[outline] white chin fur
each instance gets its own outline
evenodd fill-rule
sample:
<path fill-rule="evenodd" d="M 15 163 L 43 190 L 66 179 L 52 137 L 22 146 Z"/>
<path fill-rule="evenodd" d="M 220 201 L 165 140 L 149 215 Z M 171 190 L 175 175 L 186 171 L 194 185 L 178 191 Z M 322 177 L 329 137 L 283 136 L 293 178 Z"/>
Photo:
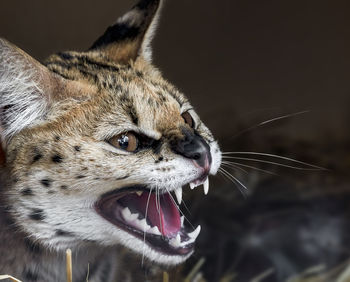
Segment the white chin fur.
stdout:
<path fill-rule="evenodd" d="M 140 255 L 140 259 L 143 256 L 150 261 L 158 263 L 164 265 L 169 265 L 167 266 L 176 265 L 182 263 L 186 260 L 191 256 L 193 251 L 186 255 L 168 255 L 157 251 L 151 248 L 148 244 L 137 238 L 124 231 L 120 230 L 119 234 L 120 233 L 125 233 L 121 236 L 121 244 L 134 251 Z"/>

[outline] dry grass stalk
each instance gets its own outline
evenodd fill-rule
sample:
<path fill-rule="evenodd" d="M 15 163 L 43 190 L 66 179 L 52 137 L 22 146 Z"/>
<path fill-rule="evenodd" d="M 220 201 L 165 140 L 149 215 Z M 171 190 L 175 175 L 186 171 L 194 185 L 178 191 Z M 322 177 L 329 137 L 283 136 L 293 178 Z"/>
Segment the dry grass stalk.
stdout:
<path fill-rule="evenodd" d="M 163 282 L 169 282 L 169 274 L 167 272 L 163 272 Z"/>
<path fill-rule="evenodd" d="M 22 282 L 22 281 L 17 279 L 12 276 L 8 275 L 0 275 L 0 280 L 9 279 L 15 282 Z"/>
<path fill-rule="evenodd" d="M 276 271 L 272 268 L 268 269 L 251 280 L 251 282 L 260 282 L 262 281 L 269 276 L 275 272 Z"/>
<path fill-rule="evenodd" d="M 67 278 L 67 282 L 72 282 L 72 254 L 71 249 L 67 249 L 66 252 L 66 270 Z"/>
<path fill-rule="evenodd" d="M 191 271 L 184 280 L 185 282 L 189 282 L 193 281 L 194 278 L 199 271 L 202 266 L 205 262 L 205 258 L 203 256 L 195 265 Z"/>

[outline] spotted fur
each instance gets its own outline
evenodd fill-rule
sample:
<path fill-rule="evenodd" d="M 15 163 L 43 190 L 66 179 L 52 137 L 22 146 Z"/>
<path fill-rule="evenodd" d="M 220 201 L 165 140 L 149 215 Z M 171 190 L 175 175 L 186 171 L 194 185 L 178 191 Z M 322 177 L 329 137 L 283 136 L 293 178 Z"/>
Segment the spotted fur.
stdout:
<path fill-rule="evenodd" d="M 84 280 L 86 267 L 90 262 L 90 281 L 101 281 L 102 274 L 107 276 L 102 281 L 111 281 L 116 273 L 115 267 L 110 267 L 116 260 L 117 252 L 113 251 L 114 246 L 123 245 L 138 253 L 143 253 L 149 260 L 171 265 L 183 262 L 187 257 L 166 255 L 154 250 L 135 237 L 111 224 L 96 213 L 92 206 L 102 194 L 130 185 L 141 184 L 154 188 L 171 191 L 188 183 L 198 176 L 198 171 L 188 159 L 174 152 L 172 145 L 185 137 L 189 129 L 180 114 L 189 110 L 195 122 L 194 133 L 203 138 L 210 148 L 212 163 L 210 173 L 215 174 L 221 163 L 221 154 L 216 141 L 196 113 L 185 96 L 169 83 L 151 63 L 150 43 L 157 21 L 161 4 L 160 0 L 142 0 L 131 10 L 119 19 L 86 52 L 62 51 L 49 57 L 44 66 L 4 39 L 0 40 L 0 115 L 2 146 L 6 156 L 6 164 L 2 171 L 1 207 L 7 207 L 0 213 L 0 238 L 8 241 L 10 248 L 0 244 L 0 273 L 10 273 L 25 281 L 63 281 L 64 266 L 63 255 L 66 248 L 72 248 L 76 255 L 76 281 Z M 146 149 L 133 154 L 116 149 L 106 141 L 120 133 L 133 131 L 152 140 L 151 145 Z M 16 260 L 16 266 L 12 265 L 11 260 Z M 102 269 L 108 269 L 108 273 L 102 273 Z"/>

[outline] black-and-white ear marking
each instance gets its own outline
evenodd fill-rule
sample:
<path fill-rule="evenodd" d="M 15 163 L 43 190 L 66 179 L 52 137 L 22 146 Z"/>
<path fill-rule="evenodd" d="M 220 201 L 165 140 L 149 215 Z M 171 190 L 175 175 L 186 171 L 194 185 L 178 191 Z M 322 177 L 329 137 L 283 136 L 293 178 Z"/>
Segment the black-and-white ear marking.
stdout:
<path fill-rule="evenodd" d="M 150 44 L 158 21 L 160 7 L 162 3 L 162 0 L 142 0 L 137 4 L 131 10 L 118 19 L 115 24 L 109 27 L 106 31 L 93 45 L 90 50 L 98 49 L 106 54 L 111 60 L 119 62 L 128 62 L 134 60 L 139 56 L 141 56 L 147 60 L 151 61 L 152 53 L 150 48 Z"/>
<path fill-rule="evenodd" d="M 51 85 L 53 81 L 51 73 L 42 65 L 23 51 L 5 40 L 0 38 L 0 118 L 1 140 L 5 142 L 15 134 L 31 124 L 35 121 L 40 119 L 46 114 L 50 99 L 50 90 L 53 86 Z"/>

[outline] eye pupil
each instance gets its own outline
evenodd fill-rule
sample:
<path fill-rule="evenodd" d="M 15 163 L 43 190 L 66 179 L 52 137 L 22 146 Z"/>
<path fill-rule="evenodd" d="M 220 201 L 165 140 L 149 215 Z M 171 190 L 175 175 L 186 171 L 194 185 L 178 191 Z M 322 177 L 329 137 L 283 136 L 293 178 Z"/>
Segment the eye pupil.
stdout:
<path fill-rule="evenodd" d="M 118 140 L 118 141 L 120 148 L 126 150 L 128 147 L 129 143 L 129 139 L 127 135 L 122 135 Z"/>

